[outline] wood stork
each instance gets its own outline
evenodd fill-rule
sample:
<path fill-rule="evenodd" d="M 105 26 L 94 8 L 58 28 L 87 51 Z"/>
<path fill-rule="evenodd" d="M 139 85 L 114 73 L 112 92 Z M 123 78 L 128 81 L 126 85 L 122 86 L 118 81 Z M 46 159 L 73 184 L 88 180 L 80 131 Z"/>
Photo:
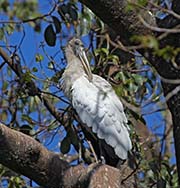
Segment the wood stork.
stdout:
<path fill-rule="evenodd" d="M 107 81 L 98 75 L 92 74 L 91 70 L 85 51 L 83 44 L 80 39 L 74 38 L 70 40 L 65 48 L 65 54 L 67 61 L 67 66 L 64 72 L 62 77 L 63 81 L 63 89 L 66 96 L 68 97 L 82 122 L 92 129 L 90 130 L 96 135 L 98 139 L 105 143 L 101 147 L 105 147 L 106 153 L 104 157 L 106 162 L 110 164 L 110 165 L 115 163 L 109 159 L 119 159 L 123 160 L 127 159 L 128 150 L 130 152 L 132 145 L 129 134 L 129 128 L 127 124 L 127 119 L 124 113 L 123 107 L 121 102 L 111 86 Z M 108 147 L 112 150 L 107 149 Z"/>

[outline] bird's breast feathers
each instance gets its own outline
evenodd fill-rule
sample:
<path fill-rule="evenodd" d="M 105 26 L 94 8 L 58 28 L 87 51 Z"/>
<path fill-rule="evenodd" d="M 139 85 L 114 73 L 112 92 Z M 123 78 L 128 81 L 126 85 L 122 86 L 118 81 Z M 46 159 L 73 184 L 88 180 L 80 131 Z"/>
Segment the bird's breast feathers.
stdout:
<path fill-rule="evenodd" d="M 109 83 L 104 79 L 96 75 L 93 75 L 93 79 L 91 83 L 84 75 L 80 77 L 73 83 L 71 92 L 72 100 L 72 104 L 74 108 L 77 112 L 79 116 L 83 123 L 92 128 L 92 131 L 97 134 L 98 137 L 105 140 L 107 144 L 111 145 L 115 150 L 116 155 L 123 159 L 127 159 L 127 151 L 131 150 L 132 146 L 128 130 L 127 119 L 124 113 L 122 104 Z"/>

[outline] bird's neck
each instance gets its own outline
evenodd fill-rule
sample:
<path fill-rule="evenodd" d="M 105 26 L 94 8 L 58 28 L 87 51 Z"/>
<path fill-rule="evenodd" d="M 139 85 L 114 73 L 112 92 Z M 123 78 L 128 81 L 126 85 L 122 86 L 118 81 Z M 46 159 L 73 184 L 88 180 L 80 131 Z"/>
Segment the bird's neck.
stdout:
<path fill-rule="evenodd" d="M 63 82 L 63 88 L 64 92 L 67 97 L 71 98 L 71 90 L 73 85 L 76 80 L 82 76 L 86 76 L 86 75 L 84 71 L 83 67 L 80 61 L 74 54 L 71 54 L 67 56 L 66 55 L 68 64 L 62 76 Z"/>

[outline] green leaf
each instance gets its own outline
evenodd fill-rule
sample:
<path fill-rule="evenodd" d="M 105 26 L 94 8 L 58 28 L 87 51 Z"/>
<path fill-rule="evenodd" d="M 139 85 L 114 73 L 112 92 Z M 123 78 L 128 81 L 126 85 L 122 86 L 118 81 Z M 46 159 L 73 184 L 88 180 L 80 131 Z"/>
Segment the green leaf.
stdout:
<path fill-rule="evenodd" d="M 4 12 L 8 12 L 8 7 L 9 9 L 10 3 L 6 0 L 1 0 L 0 6 L 1 8 Z"/>
<path fill-rule="evenodd" d="M 8 112 L 5 110 L 4 109 L 1 113 L 1 117 L 0 115 L 1 119 L 1 121 L 6 121 L 8 117 Z"/>
<path fill-rule="evenodd" d="M 24 121 L 26 121 L 30 124 L 34 124 L 34 122 L 30 116 L 26 114 L 22 114 L 21 119 Z"/>
<path fill-rule="evenodd" d="M 45 40 L 49 46 L 55 46 L 56 42 L 56 33 L 54 31 L 52 24 L 50 24 L 50 26 L 49 24 L 45 30 L 44 35 Z"/>
<path fill-rule="evenodd" d="M 106 48 L 99 48 L 101 49 L 96 49 L 95 52 L 96 57 L 98 55 L 102 56 L 101 55 L 104 57 L 105 56 L 103 55 L 108 56 L 109 52 L 110 51 Z"/>
<path fill-rule="evenodd" d="M 60 149 L 63 154 L 65 154 L 69 152 L 71 143 L 69 137 L 65 137 L 61 142 Z"/>
<path fill-rule="evenodd" d="M 138 74 L 133 74 L 130 76 L 132 76 L 135 82 L 136 83 L 140 85 L 141 85 L 145 82 L 145 78 Z"/>
<path fill-rule="evenodd" d="M 50 131 L 55 129 L 60 126 L 59 125 L 56 121 L 53 120 L 51 123 L 49 123 L 47 130 L 48 131 Z"/>
<path fill-rule="evenodd" d="M 5 173 L 6 171 L 4 167 L 0 164 L 0 177 L 2 177 Z"/>
<path fill-rule="evenodd" d="M 7 74 L 10 78 L 12 75 L 12 70 L 8 65 L 7 70 Z"/>
<path fill-rule="evenodd" d="M 14 32 L 15 26 L 14 24 L 8 24 L 5 28 L 6 32 L 7 30 L 8 35 L 10 35 Z"/>
<path fill-rule="evenodd" d="M 56 74 L 52 76 L 50 80 L 53 82 L 58 83 L 60 79 L 61 78 L 64 71 L 64 69 L 63 69 L 60 71 L 56 72 Z"/>
<path fill-rule="evenodd" d="M 155 52 L 158 56 L 162 57 L 166 60 L 169 60 L 173 58 L 177 55 L 179 54 L 180 50 L 180 48 L 175 48 L 171 46 L 167 45 L 167 46 L 161 49 L 156 50 Z"/>
<path fill-rule="evenodd" d="M 2 87 L 3 90 L 6 90 L 8 87 L 8 82 L 6 81 L 4 81 Z"/>
<path fill-rule="evenodd" d="M 116 64 L 120 63 L 119 62 L 119 57 L 116 55 L 110 54 L 110 56 L 109 54 L 107 58 L 110 62 L 111 61 Z"/>
<path fill-rule="evenodd" d="M 61 31 L 61 23 L 57 17 L 53 16 L 52 17 L 56 31 L 56 33 L 60 33 Z"/>
<path fill-rule="evenodd" d="M 130 39 L 135 42 L 140 42 L 144 47 L 153 49 L 158 50 L 159 46 L 159 44 L 157 40 L 154 36 L 149 35 L 141 36 L 135 36 L 135 35 Z"/>
<path fill-rule="evenodd" d="M 48 67 L 49 69 L 53 69 L 54 67 L 53 62 L 48 62 Z"/>
<path fill-rule="evenodd" d="M 33 67 L 32 70 L 34 72 L 38 72 L 38 69 L 35 67 Z"/>
<path fill-rule="evenodd" d="M 36 57 L 35 58 L 36 62 L 40 62 L 45 58 L 40 54 L 36 54 Z"/>
<path fill-rule="evenodd" d="M 4 28 L 0 28 L 0 40 L 2 40 L 4 36 Z"/>
<path fill-rule="evenodd" d="M 124 84 L 126 80 L 126 77 L 124 73 L 122 72 L 120 72 L 116 74 L 115 79 L 118 80 L 122 81 Z"/>
<path fill-rule="evenodd" d="M 139 2 L 137 4 L 145 7 L 146 6 L 147 6 L 148 1 L 146 0 L 140 0 L 136 1 Z"/>
<path fill-rule="evenodd" d="M 23 77 L 21 77 L 24 82 L 30 82 L 32 78 L 32 75 L 30 71 L 28 70 L 21 76 Z"/>

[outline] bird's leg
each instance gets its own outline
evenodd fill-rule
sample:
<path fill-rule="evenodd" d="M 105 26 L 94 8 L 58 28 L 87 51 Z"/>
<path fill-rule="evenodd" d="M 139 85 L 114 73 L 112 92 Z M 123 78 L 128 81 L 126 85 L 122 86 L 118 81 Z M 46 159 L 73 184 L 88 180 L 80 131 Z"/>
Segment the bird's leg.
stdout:
<path fill-rule="evenodd" d="M 100 158 L 101 158 L 100 162 L 103 164 L 106 164 L 106 161 L 103 155 L 101 155 Z"/>
<path fill-rule="evenodd" d="M 80 141 L 79 143 L 79 149 L 78 156 L 79 154 L 78 160 L 80 164 L 82 161 L 82 146 Z"/>
<path fill-rule="evenodd" d="M 100 162 L 103 164 L 106 164 L 106 161 L 103 155 L 102 147 L 101 140 L 99 140 L 98 143 L 100 152 L 100 156 L 101 160 Z"/>
<path fill-rule="evenodd" d="M 89 144 L 90 149 L 92 152 L 94 156 L 96 163 L 98 163 L 98 159 L 93 147 L 90 141 L 88 140 L 87 139 L 88 146 Z"/>

